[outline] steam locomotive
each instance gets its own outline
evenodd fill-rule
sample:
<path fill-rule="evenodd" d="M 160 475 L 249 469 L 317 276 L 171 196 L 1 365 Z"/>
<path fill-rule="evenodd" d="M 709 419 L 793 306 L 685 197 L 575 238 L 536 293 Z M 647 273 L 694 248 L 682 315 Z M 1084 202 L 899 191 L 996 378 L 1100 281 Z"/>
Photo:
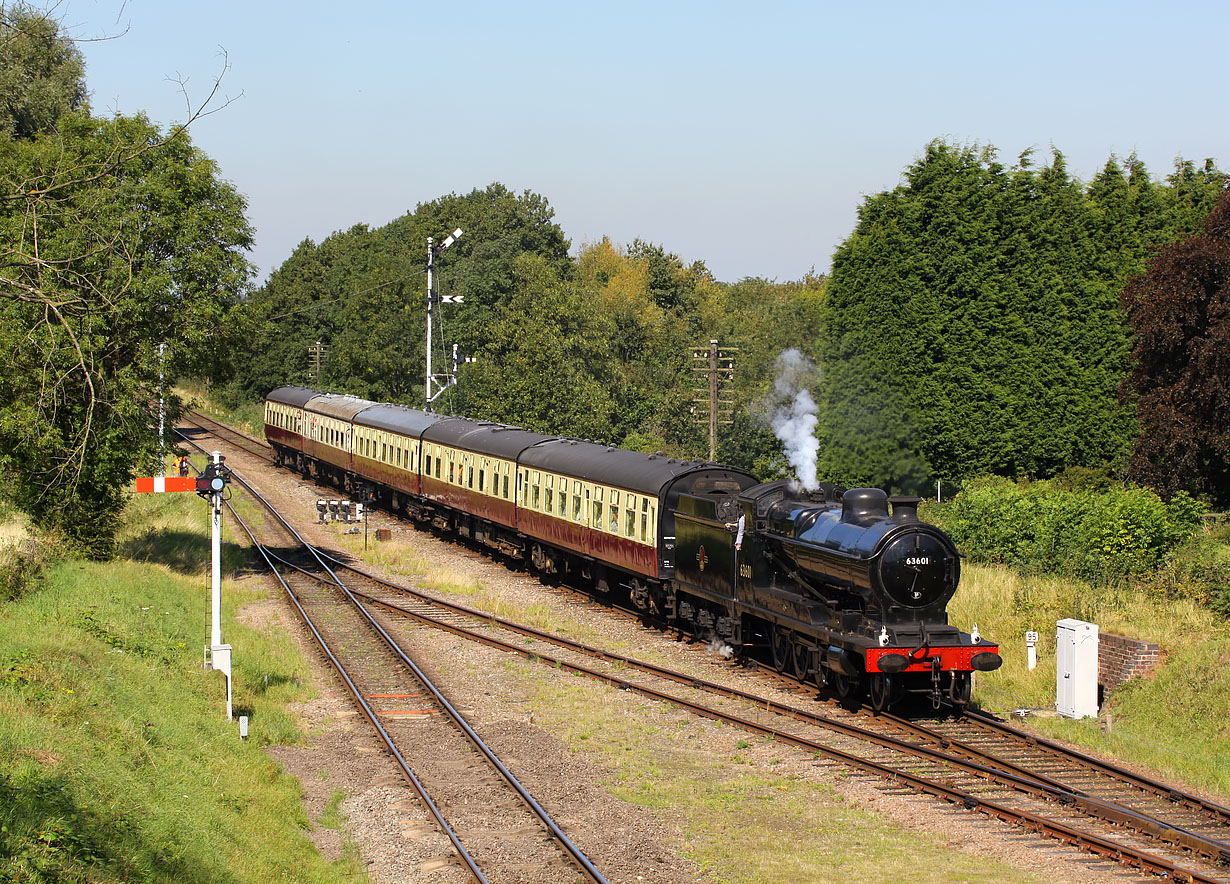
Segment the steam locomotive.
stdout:
<path fill-rule="evenodd" d="M 535 571 L 588 580 L 599 593 L 625 594 L 637 608 L 704 638 L 722 641 L 734 653 L 763 652 L 777 669 L 851 699 L 868 693 L 874 709 L 884 710 L 907 694 L 927 694 L 936 708 L 946 701 L 961 708 L 969 701 L 972 671 L 994 671 L 1002 662 L 996 645 L 947 624 L 946 607 L 959 582 L 960 557 L 947 535 L 917 517 L 918 498 L 891 498 L 879 489 L 842 489 L 828 484 L 806 493 L 783 481 L 764 483 L 738 468 L 634 452 L 595 443 L 297 387 L 279 387 L 265 399 L 265 434 L 279 464 L 379 502 L 386 508 L 527 562 Z"/>

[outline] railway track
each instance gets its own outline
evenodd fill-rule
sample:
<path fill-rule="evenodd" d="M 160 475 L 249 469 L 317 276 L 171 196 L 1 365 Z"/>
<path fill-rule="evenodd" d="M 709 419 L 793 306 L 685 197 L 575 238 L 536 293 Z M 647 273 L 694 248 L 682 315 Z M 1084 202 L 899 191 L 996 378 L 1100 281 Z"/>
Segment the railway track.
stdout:
<path fill-rule="evenodd" d="M 849 710 L 831 702 L 823 714 L 778 703 L 763 696 L 579 644 L 432 597 L 413 588 L 382 581 L 350 564 L 338 562 L 329 565 L 353 571 L 379 588 L 356 594 L 363 602 L 420 623 L 630 690 L 801 748 L 839 763 L 1021 826 L 1143 870 L 1182 881 L 1230 882 L 1230 810 L 1039 739 L 989 718 L 940 720 L 929 725 Z M 561 653 L 543 654 L 543 642 L 555 646 Z M 494 636 L 498 631 L 519 636 L 511 641 Z M 724 665 L 727 675 L 749 677 Z M 676 686 L 669 691 L 656 683 Z"/>
<path fill-rule="evenodd" d="M 269 463 L 273 463 L 272 449 L 264 442 L 226 425 L 197 410 L 188 410 L 182 419 L 202 430 L 240 448 L 244 451 Z"/>
<path fill-rule="evenodd" d="M 947 799 L 1029 827 L 1168 876 L 1191 874 L 1190 880 L 1223 881 L 1217 866 L 1230 863 L 1229 826 L 1212 821 L 1196 832 L 1138 807 L 1124 807 L 1113 800 L 1123 796 L 1104 785 L 1099 796 L 1071 789 L 1061 780 L 914 723 L 835 708 L 840 715 L 823 714 L 774 701 L 765 696 L 592 647 L 452 603 L 368 574 L 356 565 L 338 564 L 375 580 L 385 591 L 364 597 L 364 601 L 450 633 L 657 700 L 673 703 L 704 717 L 721 721 Z M 1207 860 L 1209 878 L 1189 866 L 1188 856 Z M 499 630 L 521 637 L 521 641 L 497 638 Z M 560 652 L 544 653 L 543 644 L 558 648 Z M 715 697 L 737 703 L 713 705 Z M 1155 844 L 1171 856 L 1154 854 Z M 649 678 L 633 678 L 633 671 Z"/>
<path fill-rule="evenodd" d="M 274 575 L 356 705 L 419 798 L 419 802 L 451 844 L 458 859 L 473 880 L 571 884 L 579 879 L 605 884 L 606 878 L 558 825 L 420 667 L 393 632 L 371 614 L 353 583 L 365 579 L 358 573 L 344 580 L 254 488 L 244 488 L 275 517 L 278 540 L 262 539 L 232 508 L 231 512 Z M 286 556 L 285 549 L 296 549 L 297 563 Z"/>

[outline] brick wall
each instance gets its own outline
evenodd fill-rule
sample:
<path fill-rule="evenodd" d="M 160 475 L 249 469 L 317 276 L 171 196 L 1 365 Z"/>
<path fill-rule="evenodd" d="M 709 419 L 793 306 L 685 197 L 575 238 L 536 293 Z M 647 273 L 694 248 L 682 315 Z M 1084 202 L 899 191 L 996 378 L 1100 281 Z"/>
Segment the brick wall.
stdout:
<path fill-rule="evenodd" d="M 1152 669 L 1159 661 L 1160 649 L 1158 644 L 1103 632 L 1099 636 L 1099 684 L 1105 693 L 1109 693 L 1129 679 Z"/>

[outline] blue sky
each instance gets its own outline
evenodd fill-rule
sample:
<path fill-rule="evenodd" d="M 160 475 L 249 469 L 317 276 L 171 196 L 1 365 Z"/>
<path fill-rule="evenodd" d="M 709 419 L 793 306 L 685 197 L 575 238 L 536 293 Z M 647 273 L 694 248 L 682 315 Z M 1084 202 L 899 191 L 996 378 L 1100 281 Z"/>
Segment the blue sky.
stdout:
<path fill-rule="evenodd" d="M 754 276 L 784 281 L 827 270 L 834 249 L 851 233 L 862 198 L 898 185 L 903 171 L 933 138 L 995 146 L 1008 164 L 1031 146 L 1044 157 L 1053 145 L 1065 153 L 1071 173 L 1088 180 L 1111 155 L 1139 154 L 1156 178 L 1170 172 L 1175 156 L 1230 167 L 1224 37 L 1230 14 L 1222 2 L 830 3 L 619 2 L 297 3 L 221 0 L 65 0 L 56 9 L 75 38 L 116 37 L 82 44 L 95 113 L 142 111 L 163 125 L 186 117 L 180 78 L 194 101 L 204 99 L 226 60 L 221 90 L 233 103 L 194 124 L 193 137 L 247 199 L 257 238 L 252 257 L 264 279 L 306 236 L 316 240 L 361 222 L 375 227 L 447 192 L 465 193 L 495 181 L 546 196 L 574 247 L 607 236 L 622 244 L 638 237 L 705 264 L 723 282 Z"/>

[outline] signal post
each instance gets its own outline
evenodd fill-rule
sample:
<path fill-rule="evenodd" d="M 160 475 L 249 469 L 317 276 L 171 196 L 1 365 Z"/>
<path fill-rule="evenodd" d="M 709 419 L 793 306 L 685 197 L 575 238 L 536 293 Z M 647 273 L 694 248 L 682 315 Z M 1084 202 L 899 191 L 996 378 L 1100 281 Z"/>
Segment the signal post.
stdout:
<path fill-rule="evenodd" d="M 136 490 L 140 493 L 152 493 L 194 491 L 210 501 L 212 513 L 211 526 L 211 627 L 208 668 L 222 672 L 226 679 L 226 714 L 229 721 L 233 717 L 231 645 L 222 643 L 221 636 L 220 598 L 221 570 L 220 562 L 221 542 L 221 522 L 223 495 L 229 481 L 229 471 L 223 464 L 224 458 L 220 451 L 214 451 L 211 460 L 197 477 L 144 477 L 136 479 Z"/>

